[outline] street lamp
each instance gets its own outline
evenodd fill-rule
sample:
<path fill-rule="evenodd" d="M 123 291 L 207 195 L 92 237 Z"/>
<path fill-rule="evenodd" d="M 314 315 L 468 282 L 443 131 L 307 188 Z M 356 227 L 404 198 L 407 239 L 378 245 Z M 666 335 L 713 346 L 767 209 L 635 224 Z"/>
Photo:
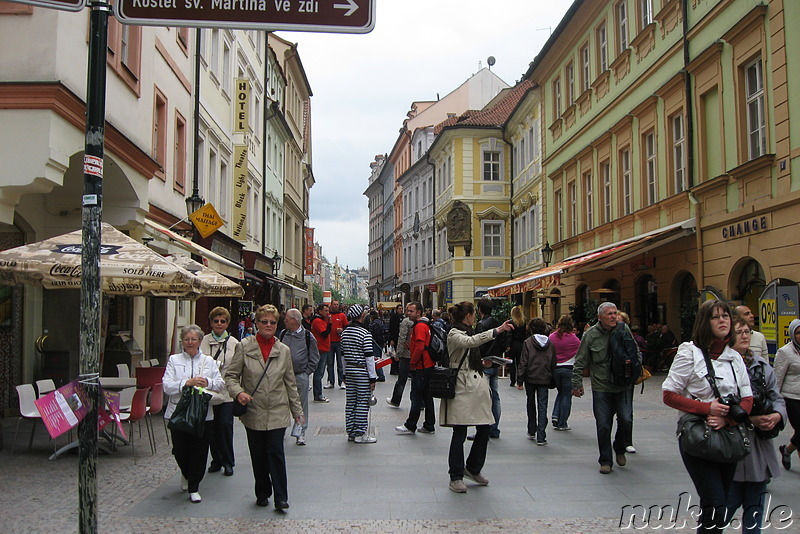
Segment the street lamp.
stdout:
<path fill-rule="evenodd" d="M 545 267 L 549 266 L 552 260 L 554 250 L 550 246 L 548 241 L 545 245 L 541 250 L 542 258 L 543 264 L 544 262 Z"/>
<path fill-rule="evenodd" d="M 195 189 L 190 196 L 185 199 L 187 211 L 187 215 L 190 215 L 198 210 L 204 206 L 205 202 L 203 198 L 199 196 L 199 192 Z"/>
<path fill-rule="evenodd" d="M 275 250 L 275 252 L 272 258 L 273 274 L 277 277 L 279 272 L 282 259 L 277 250 Z"/>

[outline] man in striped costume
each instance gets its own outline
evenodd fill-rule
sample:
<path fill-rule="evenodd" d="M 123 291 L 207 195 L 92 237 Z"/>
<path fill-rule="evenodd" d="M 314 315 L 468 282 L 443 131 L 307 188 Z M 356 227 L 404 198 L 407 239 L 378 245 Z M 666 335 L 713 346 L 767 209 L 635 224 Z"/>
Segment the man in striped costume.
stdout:
<path fill-rule="evenodd" d="M 369 437 L 368 426 L 368 415 L 370 407 L 370 402 L 377 378 L 373 353 L 373 340 L 369 331 L 363 323 L 368 310 L 363 306 L 356 304 L 348 309 L 347 318 L 350 322 L 343 332 L 341 344 L 345 366 L 346 394 L 346 428 L 349 440 L 358 443 L 375 443 L 375 439 Z"/>

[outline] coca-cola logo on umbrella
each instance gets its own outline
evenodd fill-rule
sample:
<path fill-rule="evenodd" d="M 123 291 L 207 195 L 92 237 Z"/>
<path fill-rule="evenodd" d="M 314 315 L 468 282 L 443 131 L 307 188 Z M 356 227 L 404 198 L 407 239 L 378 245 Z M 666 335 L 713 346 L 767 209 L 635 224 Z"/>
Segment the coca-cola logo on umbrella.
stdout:
<path fill-rule="evenodd" d="M 80 255 L 82 254 L 82 244 L 66 244 L 64 245 L 57 245 L 53 250 L 53 252 Z M 113 255 L 118 253 L 122 246 L 116 245 L 105 245 L 101 244 L 99 250 L 100 255 Z"/>

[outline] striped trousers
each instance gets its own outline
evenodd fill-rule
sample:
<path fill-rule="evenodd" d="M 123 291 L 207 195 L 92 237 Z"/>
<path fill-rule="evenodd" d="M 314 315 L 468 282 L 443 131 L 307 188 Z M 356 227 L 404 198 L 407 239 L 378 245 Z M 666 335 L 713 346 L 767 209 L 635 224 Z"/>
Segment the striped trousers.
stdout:
<path fill-rule="evenodd" d="M 369 375 L 366 369 L 351 367 L 346 367 L 346 397 L 345 414 L 346 430 L 349 437 L 359 436 L 367 433 L 368 427 L 368 415 L 370 407 L 369 404 L 372 394 L 370 387 Z"/>

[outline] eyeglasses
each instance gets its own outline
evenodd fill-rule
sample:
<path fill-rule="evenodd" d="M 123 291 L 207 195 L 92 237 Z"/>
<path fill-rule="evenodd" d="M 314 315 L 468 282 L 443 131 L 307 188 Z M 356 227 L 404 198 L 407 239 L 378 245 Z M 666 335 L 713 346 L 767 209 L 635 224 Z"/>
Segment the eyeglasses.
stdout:
<path fill-rule="evenodd" d="M 256 321 L 260 324 L 267 325 L 277 325 L 277 321 L 271 320 L 273 321 L 267 320 L 260 320 Z"/>
<path fill-rule="evenodd" d="M 198 338 L 186 338 L 181 341 L 184 343 L 196 343 L 200 341 Z"/>
<path fill-rule="evenodd" d="M 224 324 L 228 322 L 228 320 L 226 319 L 214 319 L 213 318 L 212 323 L 217 324 Z"/>
<path fill-rule="evenodd" d="M 748 329 L 749 330 L 736 330 L 735 333 L 737 336 L 750 335 L 752 334 L 752 331 Z"/>

